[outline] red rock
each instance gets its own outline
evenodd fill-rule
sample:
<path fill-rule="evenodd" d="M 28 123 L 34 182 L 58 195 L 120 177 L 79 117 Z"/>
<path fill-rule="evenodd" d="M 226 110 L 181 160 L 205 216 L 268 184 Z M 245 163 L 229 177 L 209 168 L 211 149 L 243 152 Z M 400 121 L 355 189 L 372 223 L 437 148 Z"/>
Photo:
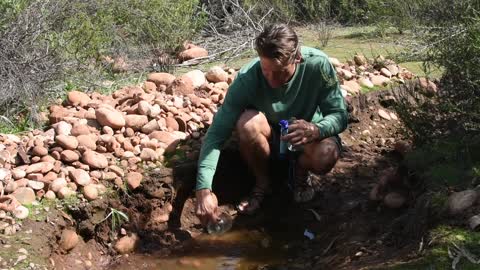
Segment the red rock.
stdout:
<path fill-rule="evenodd" d="M 73 136 L 59 135 L 57 137 L 56 135 L 55 141 L 58 145 L 64 149 L 75 150 L 78 146 L 78 142 L 76 138 L 76 137 Z"/>
<path fill-rule="evenodd" d="M 134 251 L 138 243 L 139 237 L 135 234 L 130 235 L 132 236 L 125 236 L 121 238 L 115 243 L 114 248 L 118 253 L 122 254 L 126 254 Z"/>
<path fill-rule="evenodd" d="M 137 172 L 130 172 L 126 175 L 126 179 L 129 189 L 133 190 L 140 186 L 141 182 L 143 178 L 142 174 L 141 174 Z"/>
<path fill-rule="evenodd" d="M 185 61 L 190 60 L 195 58 L 204 57 L 208 56 L 208 51 L 203 48 L 198 47 L 194 47 L 183 51 L 178 55 L 178 57 L 181 61 Z"/>
<path fill-rule="evenodd" d="M 70 163 L 76 161 L 78 161 L 80 157 L 78 153 L 74 151 L 70 150 L 65 150 L 63 151 L 62 151 L 60 155 L 61 155 L 61 160 L 65 162 Z"/>
<path fill-rule="evenodd" d="M 86 149 L 95 150 L 96 150 L 97 145 L 96 144 L 96 136 L 92 134 L 87 134 L 89 135 L 79 135 L 77 138 L 79 145 L 79 147 L 85 147 Z"/>
<path fill-rule="evenodd" d="M 134 130 L 140 130 L 144 125 L 148 123 L 148 117 L 145 115 L 139 115 L 131 114 L 125 116 L 126 126 L 133 129 Z"/>
<path fill-rule="evenodd" d="M 114 109 L 105 107 L 100 107 L 102 108 L 99 108 L 95 111 L 96 119 L 100 125 L 104 126 L 108 126 L 114 129 L 119 129 L 125 126 L 125 121 L 124 117 L 122 113 Z"/>
<path fill-rule="evenodd" d="M 143 115 L 148 115 L 150 114 L 151 106 L 148 101 L 143 100 L 138 103 L 138 105 L 137 110 L 138 114 Z M 127 125 L 128 127 L 128 124 Z"/>
<path fill-rule="evenodd" d="M 98 191 L 96 185 L 92 184 L 91 184 L 84 186 L 82 190 L 84 196 L 87 200 L 91 201 L 97 199 L 99 194 L 98 195 Z"/>
<path fill-rule="evenodd" d="M 194 88 L 198 88 L 200 87 L 207 82 L 206 78 L 203 72 L 199 70 L 192 70 L 181 76 L 184 77 L 188 77 L 192 82 Z"/>
<path fill-rule="evenodd" d="M 84 170 L 80 169 L 75 169 L 71 171 L 70 172 L 70 176 L 73 180 L 73 181 L 79 185 L 84 186 L 85 186 L 91 183 L 91 179 L 89 174 Z"/>
<path fill-rule="evenodd" d="M 383 86 L 387 85 L 390 81 L 390 79 L 384 76 L 380 75 L 375 75 L 371 77 L 371 81 L 374 85 L 379 86 Z"/>
<path fill-rule="evenodd" d="M 177 138 L 169 132 L 163 131 L 155 131 L 150 134 L 149 133 L 149 138 L 152 139 L 156 139 L 160 142 L 164 143 L 168 145 L 178 140 L 178 138 Z"/>
<path fill-rule="evenodd" d="M 71 250 L 77 245 L 79 241 L 79 237 L 75 231 L 66 229 L 62 231 L 61 237 L 59 243 L 59 245 L 63 250 L 67 251 Z"/>
<path fill-rule="evenodd" d="M 140 156 L 140 157 L 142 160 L 143 161 L 154 161 L 158 160 L 158 156 L 155 150 L 148 148 L 144 148 L 141 153 Z"/>
<path fill-rule="evenodd" d="M 82 157 L 82 161 L 86 164 L 93 168 L 99 169 L 103 169 L 108 167 L 108 161 L 105 155 L 96 152 L 94 151 L 88 150 L 83 153 Z"/>
<path fill-rule="evenodd" d="M 143 87 L 143 88 L 147 93 L 154 92 L 157 90 L 157 87 L 155 83 L 150 81 L 145 81 Z"/>
<path fill-rule="evenodd" d="M 25 170 L 26 174 L 37 173 L 46 173 L 54 168 L 54 166 L 52 163 L 48 162 L 38 162 L 40 163 L 35 163 L 28 166 Z"/>
<path fill-rule="evenodd" d="M 221 67 L 215 66 L 211 68 L 210 68 L 205 75 L 208 81 L 215 83 L 222 82 L 226 82 L 228 78 L 228 73 L 224 71 Z"/>
<path fill-rule="evenodd" d="M 56 178 L 58 179 L 53 180 L 51 184 L 49 186 L 50 190 L 55 191 L 53 192 L 58 192 L 62 187 L 66 187 L 67 185 L 67 181 L 63 178 Z"/>
<path fill-rule="evenodd" d="M 154 119 L 152 120 L 142 127 L 141 131 L 145 134 L 150 134 L 152 132 L 160 129 L 160 125 L 159 127 L 157 120 Z"/>
<path fill-rule="evenodd" d="M 175 80 L 175 76 L 171 74 L 167 73 L 151 73 L 147 75 L 147 81 L 150 81 L 156 84 L 158 88 L 159 85 L 164 85 L 168 86 L 169 85 Z"/>
<path fill-rule="evenodd" d="M 165 117 L 166 125 L 166 126 L 169 130 L 174 131 L 178 131 L 179 129 L 179 125 L 177 121 L 176 122 L 175 118 L 171 117 L 167 117 L 166 119 Z"/>
<path fill-rule="evenodd" d="M 174 80 L 172 84 L 166 89 L 166 93 L 168 94 L 177 95 L 185 95 L 192 94 L 194 93 L 194 89 L 193 82 L 190 78 L 186 77 L 182 77 Z"/>
<path fill-rule="evenodd" d="M 26 205 L 30 204 L 35 201 L 36 197 L 34 192 L 33 189 L 32 189 L 28 187 L 20 187 L 16 189 L 12 194 L 16 199 L 18 202 L 24 205 Z"/>
<path fill-rule="evenodd" d="M 43 157 L 44 156 L 48 155 L 48 149 L 43 146 L 35 146 L 32 150 L 32 155 L 37 156 Z"/>
<path fill-rule="evenodd" d="M 73 106 L 79 106 L 83 107 L 87 105 L 91 100 L 89 96 L 86 94 L 82 92 L 76 91 L 72 91 L 68 93 L 67 99 L 69 104 Z"/>
<path fill-rule="evenodd" d="M 89 126 L 81 124 L 76 124 L 78 125 L 74 125 L 71 131 L 71 135 L 73 136 L 86 135 L 91 133 L 90 130 Z"/>

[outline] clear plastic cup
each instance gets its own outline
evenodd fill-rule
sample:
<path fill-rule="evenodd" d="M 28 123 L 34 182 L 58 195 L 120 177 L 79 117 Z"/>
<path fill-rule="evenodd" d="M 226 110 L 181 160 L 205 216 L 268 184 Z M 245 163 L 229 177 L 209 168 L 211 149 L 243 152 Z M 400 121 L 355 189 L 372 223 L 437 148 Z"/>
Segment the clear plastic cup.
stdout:
<path fill-rule="evenodd" d="M 230 230 L 232 226 L 233 221 L 231 217 L 231 216 L 226 213 L 222 212 L 218 217 L 217 221 L 215 222 L 210 222 L 208 223 L 206 228 L 208 233 L 211 234 L 222 234 Z"/>

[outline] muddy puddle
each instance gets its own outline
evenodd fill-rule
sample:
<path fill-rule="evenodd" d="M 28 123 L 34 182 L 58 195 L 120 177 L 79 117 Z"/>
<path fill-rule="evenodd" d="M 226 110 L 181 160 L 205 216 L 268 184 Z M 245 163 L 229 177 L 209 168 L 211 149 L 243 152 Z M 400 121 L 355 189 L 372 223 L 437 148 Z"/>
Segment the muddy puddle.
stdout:
<path fill-rule="evenodd" d="M 185 241 L 179 249 L 171 251 L 169 255 L 153 252 L 149 254 L 132 254 L 121 263 L 110 268 L 114 270 L 141 269 L 153 269 L 184 270 L 196 269 L 205 270 L 242 270 L 261 269 L 262 266 L 280 264 L 286 262 L 288 246 L 287 240 L 279 240 L 262 231 L 254 230 L 240 229 L 238 230 L 233 230 L 222 235 L 214 235 L 202 234 L 192 239 Z"/>

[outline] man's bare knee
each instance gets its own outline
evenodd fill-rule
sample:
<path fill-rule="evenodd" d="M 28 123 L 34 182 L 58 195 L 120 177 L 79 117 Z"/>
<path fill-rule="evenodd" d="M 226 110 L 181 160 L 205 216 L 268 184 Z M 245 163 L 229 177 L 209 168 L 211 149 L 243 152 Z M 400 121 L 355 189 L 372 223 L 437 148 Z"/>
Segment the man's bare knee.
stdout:
<path fill-rule="evenodd" d="M 262 135 L 266 137 L 270 137 L 270 129 L 266 117 L 261 113 L 255 110 L 247 110 L 242 113 L 238 120 L 236 124 L 236 129 L 240 139 L 241 140 L 249 139 L 257 137 L 258 135 Z"/>
<path fill-rule="evenodd" d="M 311 171 L 316 174 L 325 174 L 331 171 L 338 159 L 340 154 L 338 147 L 335 142 L 331 139 L 327 139 L 315 145 L 310 149 L 305 152 L 306 156 L 306 160 L 310 161 L 308 166 Z"/>

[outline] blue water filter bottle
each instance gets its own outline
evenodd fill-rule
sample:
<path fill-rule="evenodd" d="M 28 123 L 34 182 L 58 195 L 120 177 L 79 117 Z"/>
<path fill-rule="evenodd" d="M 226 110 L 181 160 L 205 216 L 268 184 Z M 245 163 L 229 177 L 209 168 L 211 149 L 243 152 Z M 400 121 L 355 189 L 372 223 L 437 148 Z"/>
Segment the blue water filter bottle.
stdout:
<path fill-rule="evenodd" d="M 286 159 L 287 156 L 288 142 L 280 139 L 280 143 L 279 156 L 280 159 Z M 279 122 L 280 128 L 280 135 L 283 136 L 284 136 L 288 134 L 288 126 L 289 124 L 288 120 L 282 120 Z"/>

